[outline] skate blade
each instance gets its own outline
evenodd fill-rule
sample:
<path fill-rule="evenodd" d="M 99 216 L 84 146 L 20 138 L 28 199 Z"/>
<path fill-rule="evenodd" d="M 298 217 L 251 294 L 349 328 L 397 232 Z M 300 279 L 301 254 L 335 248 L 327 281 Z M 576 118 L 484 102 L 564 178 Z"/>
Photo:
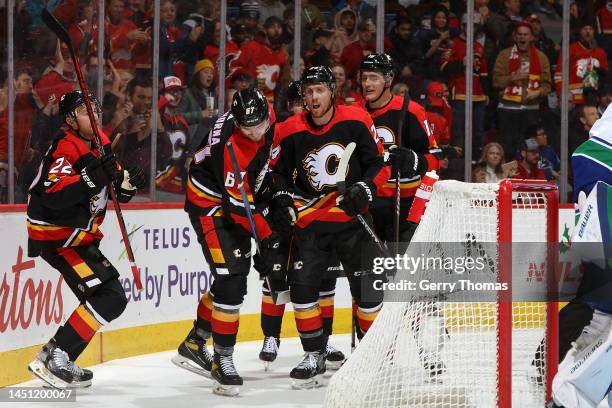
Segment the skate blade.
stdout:
<path fill-rule="evenodd" d="M 326 385 L 327 383 L 324 377 L 325 372 L 321 374 L 319 374 L 312 378 L 303 380 L 301 379 L 296 379 L 292 378 L 291 384 L 292 388 L 297 390 L 310 389 L 322 387 Z"/>
<path fill-rule="evenodd" d="M 44 365 L 40 360 L 36 359 L 28 365 L 28 370 L 51 387 L 57 389 L 65 389 L 69 388 L 69 383 L 66 382 L 53 375 Z"/>
<path fill-rule="evenodd" d="M 266 372 L 270 370 L 270 366 L 272 362 L 268 361 L 263 361 L 262 359 L 264 366 L 264 371 L 266 371 Z"/>
<path fill-rule="evenodd" d="M 204 369 L 198 365 L 194 363 L 189 359 L 177 353 L 171 360 L 175 365 L 186 370 L 202 376 L 208 378 L 212 378 L 210 372 Z"/>
<path fill-rule="evenodd" d="M 234 397 L 239 395 L 240 387 L 241 386 L 233 386 L 220 384 L 219 382 L 215 381 L 215 383 L 213 389 L 213 393 L 224 396 Z"/>

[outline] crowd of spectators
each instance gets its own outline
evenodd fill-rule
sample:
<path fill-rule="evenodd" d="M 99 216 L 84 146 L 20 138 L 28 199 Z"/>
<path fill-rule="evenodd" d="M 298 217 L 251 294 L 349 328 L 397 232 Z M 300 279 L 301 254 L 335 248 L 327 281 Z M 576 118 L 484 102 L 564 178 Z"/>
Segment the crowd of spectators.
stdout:
<path fill-rule="evenodd" d="M 159 112 L 152 114 L 153 81 L 152 77 L 153 25 L 152 0 L 109 0 L 105 1 L 104 61 L 97 61 L 98 17 L 96 0 L 45 1 L 47 7 L 68 29 L 89 87 L 96 90 L 98 66 L 103 64 L 102 129 L 110 136 L 120 161 L 141 167 L 155 182 L 158 200 L 181 200 L 190 155 L 201 146 L 217 117 L 225 111 L 234 91 L 255 85 L 265 93 L 281 119 L 299 107 L 287 96 L 293 70 L 295 36 L 301 36 L 300 72 L 309 65 L 329 65 L 337 78 L 336 104 L 362 104 L 358 71 L 362 58 L 376 50 L 376 0 L 302 0 L 301 30 L 295 27 L 293 3 L 288 0 L 228 0 L 227 27 L 221 28 L 219 0 L 161 0 L 159 36 Z M 429 126 L 440 145 L 452 145 L 460 157 L 465 150 L 465 106 L 471 102 L 473 114 L 472 157 L 444 159 L 440 166 L 441 178 L 463 179 L 464 159 L 473 162 L 472 181 L 494 182 L 506 177 L 544 178 L 558 181 L 560 168 L 561 10 L 560 0 L 474 0 L 474 43 L 467 44 L 466 2 L 461 0 L 385 0 L 384 48 L 397 65 L 392 91 L 400 96 L 408 89 L 412 98 L 427 108 Z M 40 17 L 43 2 L 15 1 L 14 79 L 6 79 L 7 46 L 2 45 L 2 87 L 0 91 L 0 202 L 6 202 L 8 165 L 8 86 L 14 86 L 14 158 L 16 179 L 15 200 L 23 203 L 42 156 L 54 138 L 62 134 L 62 120 L 58 115 L 58 101 L 64 93 L 78 87 L 73 62 L 67 49 L 46 28 Z M 569 75 L 569 153 L 588 138 L 588 131 L 610 102 L 612 94 L 608 70 L 612 44 L 612 0 L 572 0 Z M 466 58 L 468 46 L 473 48 L 473 100 L 466 101 Z M 157 126 L 156 174 L 150 175 L 153 122 Z M 224 64 L 226 74 L 224 90 L 219 88 L 219 64 Z M 226 35 L 226 54 L 219 57 L 220 35 Z M 218 106 L 221 93 L 225 96 L 226 106 Z M 0 8 L 1 18 L 6 19 L 6 8 Z M 551 28 L 555 35 L 547 35 L 545 28 Z"/>

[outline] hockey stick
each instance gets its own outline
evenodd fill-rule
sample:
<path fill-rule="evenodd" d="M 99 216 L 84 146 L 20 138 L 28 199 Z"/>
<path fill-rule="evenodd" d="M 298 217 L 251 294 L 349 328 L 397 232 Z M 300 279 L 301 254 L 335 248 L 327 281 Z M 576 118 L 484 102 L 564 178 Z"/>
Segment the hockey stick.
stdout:
<path fill-rule="evenodd" d="M 261 242 L 259 238 L 247 194 L 243 183 L 243 179 L 235 152 L 232 144 L 229 140 L 226 144 L 229 154 L 233 172 L 240 192 L 245 211 L 251 230 L 253 238 L 255 241 L 257 253 L 261 254 Z M 287 289 L 277 290 L 272 285 L 273 280 L 267 275 L 265 279 L 275 304 L 284 304 L 289 303 L 290 299 L 289 292 Z"/>
<path fill-rule="evenodd" d="M 399 165 L 396 174 L 396 181 L 395 208 L 394 229 L 395 253 L 397 254 L 399 251 L 400 217 L 401 191 L 401 185 L 400 181 L 401 175 Z M 403 101 L 398 124 L 398 131 L 396 143 L 398 148 L 400 148 L 402 143 L 403 129 L 406 115 L 406 111 L 410 100 L 409 91 L 406 90 L 403 97 Z"/>
<path fill-rule="evenodd" d="M 66 44 L 69 50 L 83 97 L 94 135 L 94 143 L 101 157 L 104 156 L 104 152 L 101 138 L 90 100 L 88 96 L 89 92 L 82 73 L 79 62 L 69 35 L 65 28 L 47 9 L 43 9 L 41 17 L 43 21 L 51 31 L 55 33 L 58 38 Z M 122 237 L 134 279 L 135 286 L 140 292 L 142 289 L 142 284 L 139 271 L 136 264 L 119 203 L 112 183 L 109 183 L 108 188 L 113 202 L 119 225 Z"/>
<path fill-rule="evenodd" d="M 346 183 L 345 179 L 349 161 L 352 154 L 356 146 L 355 142 L 351 142 L 346 146 L 342 157 L 338 165 L 336 173 L 336 185 L 341 194 L 344 194 L 346 190 Z M 388 256 L 390 255 L 386 244 L 382 241 L 380 239 L 361 214 L 357 214 L 357 218 L 364 228 L 365 230 L 376 244 L 381 252 Z"/>

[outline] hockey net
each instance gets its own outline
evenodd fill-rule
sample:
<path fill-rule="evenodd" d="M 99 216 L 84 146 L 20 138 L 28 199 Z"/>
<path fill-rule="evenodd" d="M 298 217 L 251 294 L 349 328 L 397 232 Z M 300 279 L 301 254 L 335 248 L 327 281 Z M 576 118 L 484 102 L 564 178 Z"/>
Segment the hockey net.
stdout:
<path fill-rule="evenodd" d="M 426 299 L 421 295 L 412 299 L 386 302 L 369 331 L 345 364 L 331 379 L 326 396 L 326 407 L 476 407 L 542 407 L 550 396 L 550 388 L 557 364 L 557 302 L 513 302 L 494 292 L 491 301 L 474 301 L 472 293 L 467 291 L 452 294 L 435 294 Z M 472 184 L 453 181 L 441 181 L 436 183 L 425 213 L 408 249 L 424 244 L 432 255 L 440 248 L 439 241 L 460 243 L 470 241 L 486 248 L 491 266 L 487 273 L 500 275 L 494 279 L 508 279 L 510 267 L 515 271 L 511 276 L 513 290 L 523 282 L 538 282 L 550 286 L 551 269 L 557 263 L 554 246 L 536 243 L 557 242 L 558 195 L 555 186 L 547 183 L 514 180 L 493 184 Z M 411 280 L 437 280 L 425 270 L 418 270 Z M 459 252 L 465 245 L 445 246 L 446 256 L 462 255 L 447 253 L 456 247 Z M 516 244 L 503 246 L 503 242 L 523 242 L 520 252 L 512 249 Z"/>

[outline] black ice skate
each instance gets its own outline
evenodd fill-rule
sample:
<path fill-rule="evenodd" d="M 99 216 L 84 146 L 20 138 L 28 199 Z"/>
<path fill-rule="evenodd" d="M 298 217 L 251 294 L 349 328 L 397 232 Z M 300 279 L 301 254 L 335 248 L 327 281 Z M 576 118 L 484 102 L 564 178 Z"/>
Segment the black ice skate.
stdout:
<path fill-rule="evenodd" d="M 237 372 L 234 364 L 232 355 L 221 355 L 215 352 L 211 372 L 212 377 L 215 381 L 215 385 L 213 389 L 213 392 L 220 395 L 233 396 L 237 396 L 239 393 L 239 389 L 243 384 L 243 379 Z"/>
<path fill-rule="evenodd" d="M 323 375 L 326 371 L 325 362 L 325 353 L 320 351 L 314 352 L 306 352 L 301 362 L 291 371 L 290 376 L 292 379 L 292 387 L 295 389 L 304 389 L 313 388 L 324 385 L 323 380 Z"/>
<path fill-rule="evenodd" d="M 263 344 L 261 351 L 259 355 L 259 359 L 264 362 L 265 370 L 267 371 L 271 363 L 274 362 L 278 354 L 280 339 L 272 336 L 265 336 Z"/>
<path fill-rule="evenodd" d="M 326 348 L 326 369 L 331 370 L 338 370 L 343 365 L 346 360 L 345 355 L 328 342 Z"/>
<path fill-rule="evenodd" d="M 207 349 L 205 340 L 196 335 L 193 329 L 178 348 L 178 354 L 172 358 L 172 362 L 179 367 L 211 379 L 211 371 L 213 360 L 213 356 Z"/>
<path fill-rule="evenodd" d="M 68 354 L 53 343 L 49 341 L 37 354 L 36 359 L 29 364 L 28 368 L 32 373 L 51 386 L 58 389 L 73 388 L 83 388 L 91 386 L 91 381 L 93 377 L 93 373 L 89 370 L 83 369 L 70 360 Z"/>

